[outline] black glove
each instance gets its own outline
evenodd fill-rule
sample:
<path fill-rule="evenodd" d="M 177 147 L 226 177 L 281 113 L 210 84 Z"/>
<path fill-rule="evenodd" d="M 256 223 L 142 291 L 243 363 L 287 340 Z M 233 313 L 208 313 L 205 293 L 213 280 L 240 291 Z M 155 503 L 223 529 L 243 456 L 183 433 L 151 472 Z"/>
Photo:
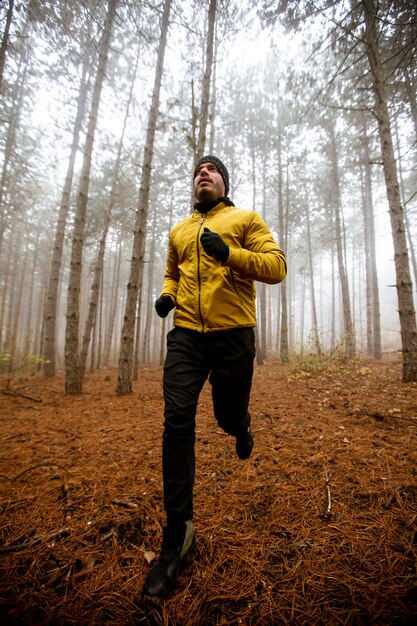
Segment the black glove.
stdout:
<path fill-rule="evenodd" d="M 223 240 L 219 234 L 212 232 L 207 228 L 204 228 L 204 231 L 200 239 L 201 243 L 206 254 L 213 257 L 218 260 L 222 264 L 226 262 L 229 256 L 229 247 Z"/>
<path fill-rule="evenodd" d="M 169 295 L 164 295 L 160 297 L 155 301 L 155 308 L 157 313 L 161 318 L 165 318 L 168 314 L 175 306 L 175 305 L 172 299 Z"/>

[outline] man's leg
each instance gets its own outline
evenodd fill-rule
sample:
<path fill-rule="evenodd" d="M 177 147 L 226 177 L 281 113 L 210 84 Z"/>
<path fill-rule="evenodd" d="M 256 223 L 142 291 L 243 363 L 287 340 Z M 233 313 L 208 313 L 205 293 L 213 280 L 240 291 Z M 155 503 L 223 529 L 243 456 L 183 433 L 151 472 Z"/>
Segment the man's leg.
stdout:
<path fill-rule="evenodd" d="M 253 446 L 253 437 L 250 426 L 250 415 L 248 410 L 253 373 L 253 363 L 255 355 L 255 343 L 254 332 L 252 328 L 243 328 L 215 334 L 211 347 L 212 371 L 210 377 L 212 388 L 213 404 L 215 416 L 221 428 L 227 433 L 236 437 L 236 450 L 239 458 L 245 459 L 250 456 Z"/>
<path fill-rule="evenodd" d="M 199 395 L 209 372 L 201 336 L 198 332 L 175 328 L 168 336 L 168 350 L 165 362 L 163 383 L 165 406 L 165 418 L 163 438 L 163 461 L 164 505 L 168 520 L 173 519 L 191 520 L 193 513 L 192 497 L 195 469 L 195 417 Z"/>
<path fill-rule="evenodd" d="M 143 597 L 147 602 L 157 603 L 167 596 L 175 585 L 178 576 L 189 555 L 195 550 L 196 542 L 192 523 L 193 507 L 193 491 L 195 467 L 194 445 L 195 441 L 195 416 L 199 395 L 209 372 L 206 362 L 203 343 L 200 334 L 176 328 L 168 334 L 167 344 L 168 348 L 164 369 L 164 380 L 165 418 L 163 438 L 163 467 L 164 505 L 167 517 L 160 556 L 149 573 L 143 588 Z"/>

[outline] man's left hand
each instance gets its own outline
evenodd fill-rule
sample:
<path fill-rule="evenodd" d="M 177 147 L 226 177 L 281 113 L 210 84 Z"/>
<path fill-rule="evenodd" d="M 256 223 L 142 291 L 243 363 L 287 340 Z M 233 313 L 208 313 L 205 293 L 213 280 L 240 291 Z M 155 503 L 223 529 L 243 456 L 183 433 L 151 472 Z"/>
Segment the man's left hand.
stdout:
<path fill-rule="evenodd" d="M 212 256 L 221 263 L 223 264 L 227 261 L 229 254 L 229 248 L 220 235 L 211 231 L 205 227 L 200 239 L 202 245 L 204 250 L 208 256 Z"/>

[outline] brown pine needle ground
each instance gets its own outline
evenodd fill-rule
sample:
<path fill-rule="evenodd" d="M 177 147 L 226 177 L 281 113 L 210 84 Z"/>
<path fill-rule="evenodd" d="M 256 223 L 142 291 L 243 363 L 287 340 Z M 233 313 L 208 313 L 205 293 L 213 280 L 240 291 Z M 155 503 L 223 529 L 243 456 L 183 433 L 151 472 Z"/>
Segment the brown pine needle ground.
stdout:
<path fill-rule="evenodd" d="M 158 610 L 147 611 L 140 601 L 134 606 L 150 562 L 159 549 L 163 519 L 161 483 L 162 388 L 160 367 L 144 367 L 131 397 L 115 396 L 115 372 L 98 372 L 88 377 L 83 396 L 64 396 L 62 378 L 29 380 L 13 387 L 23 395 L 0 394 L 0 530 L 1 576 L 0 617 L 3 624 L 167 624 L 190 626 L 232 624 L 281 625 L 414 625 L 417 612 L 417 383 L 402 384 L 400 357 L 395 355 L 376 361 L 335 362 L 321 368 L 291 370 L 274 360 L 256 368 L 251 405 L 256 447 L 250 460 L 241 462 L 235 455 L 234 440 L 220 431 L 212 415 L 209 384 L 203 391 L 198 414 L 195 501 L 195 525 L 199 540 L 198 554 L 179 579 L 177 590 Z"/>

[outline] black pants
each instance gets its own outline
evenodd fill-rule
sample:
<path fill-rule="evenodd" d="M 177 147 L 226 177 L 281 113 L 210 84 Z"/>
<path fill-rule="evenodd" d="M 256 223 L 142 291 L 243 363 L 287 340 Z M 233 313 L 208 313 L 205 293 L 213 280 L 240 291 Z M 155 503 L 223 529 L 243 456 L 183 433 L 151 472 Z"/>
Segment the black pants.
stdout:
<path fill-rule="evenodd" d="M 167 354 L 164 367 L 163 386 L 164 384 L 165 416 L 163 439 L 163 464 L 164 506 L 168 519 L 191 519 L 193 514 L 193 491 L 195 468 L 195 418 L 199 396 L 207 377 L 212 386 L 212 393 L 214 414 L 219 425 L 227 434 L 236 435 L 246 429 L 250 419 L 248 409 L 253 372 L 253 362 L 255 354 L 255 341 L 253 328 L 242 328 L 219 332 L 201 333 L 177 327 L 168 333 L 167 342 Z"/>

